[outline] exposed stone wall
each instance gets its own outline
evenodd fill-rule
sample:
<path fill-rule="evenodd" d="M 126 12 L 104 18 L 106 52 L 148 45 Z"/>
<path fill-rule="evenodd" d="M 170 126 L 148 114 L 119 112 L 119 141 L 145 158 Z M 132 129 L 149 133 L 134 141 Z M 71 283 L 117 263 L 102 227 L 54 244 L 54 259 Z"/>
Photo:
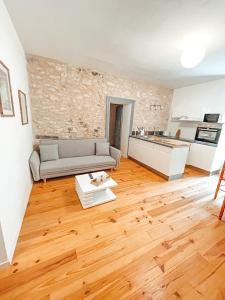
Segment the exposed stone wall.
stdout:
<path fill-rule="evenodd" d="M 135 107 L 133 127 L 139 126 L 143 126 L 148 130 L 158 129 L 162 130 L 166 129 L 168 120 L 172 94 L 172 90 L 155 86 L 145 82 L 131 80 L 105 73 L 99 73 L 94 70 L 78 68 L 72 65 L 50 59 L 37 56 L 30 55 L 27 57 L 30 88 L 30 93 L 32 108 L 33 127 L 35 135 L 43 135 L 65 137 L 104 137 L 105 133 L 105 118 L 106 96 L 112 96 L 136 100 Z M 157 105 L 162 105 L 155 110 L 151 105 Z"/>

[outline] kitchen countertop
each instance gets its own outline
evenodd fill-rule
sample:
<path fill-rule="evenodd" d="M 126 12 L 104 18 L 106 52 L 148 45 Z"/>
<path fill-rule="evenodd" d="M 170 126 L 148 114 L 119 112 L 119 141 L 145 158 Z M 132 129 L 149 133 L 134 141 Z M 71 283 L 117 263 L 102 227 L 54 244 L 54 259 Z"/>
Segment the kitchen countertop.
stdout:
<path fill-rule="evenodd" d="M 171 148 L 175 148 L 190 147 L 190 142 L 186 142 L 186 141 L 172 139 L 160 136 L 141 136 L 131 135 L 130 137 L 149 142 L 157 144 Z"/>
<path fill-rule="evenodd" d="M 207 142 L 197 141 L 192 139 L 182 138 L 178 138 L 174 136 L 167 136 L 163 135 L 159 136 L 157 134 L 157 137 L 161 137 L 163 138 L 175 140 L 188 142 L 190 143 L 194 143 L 201 144 L 213 147 L 217 147 L 217 144 L 215 144 Z"/>

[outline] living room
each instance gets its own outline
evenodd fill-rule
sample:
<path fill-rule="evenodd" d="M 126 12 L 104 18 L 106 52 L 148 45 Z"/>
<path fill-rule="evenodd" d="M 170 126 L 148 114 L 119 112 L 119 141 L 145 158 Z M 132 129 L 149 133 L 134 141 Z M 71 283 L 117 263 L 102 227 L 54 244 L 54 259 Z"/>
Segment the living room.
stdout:
<path fill-rule="evenodd" d="M 225 196 L 222 187 L 225 180 L 225 91 L 225 46 L 224 42 L 225 4 L 223 0 L 175 1 L 109 1 L 98 0 L 50 1 L 0 0 L 0 134 L 1 138 L 0 157 L 0 299 L 225 299 L 224 273 Z"/>

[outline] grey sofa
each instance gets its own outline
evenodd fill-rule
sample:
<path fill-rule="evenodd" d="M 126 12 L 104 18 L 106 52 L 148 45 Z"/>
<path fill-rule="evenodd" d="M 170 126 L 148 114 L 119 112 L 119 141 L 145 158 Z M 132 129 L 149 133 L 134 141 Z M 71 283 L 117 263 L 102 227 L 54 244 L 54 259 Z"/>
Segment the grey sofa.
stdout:
<path fill-rule="evenodd" d="M 115 148 L 110 146 L 108 155 L 96 155 L 96 143 L 103 142 L 103 143 L 107 141 L 103 139 L 80 139 L 82 140 L 74 139 L 58 139 L 56 140 L 40 140 L 40 145 L 57 145 L 58 158 L 53 160 L 41 161 L 40 151 L 33 151 L 29 160 L 30 166 L 34 180 L 37 181 L 41 179 L 45 180 L 49 178 L 64 176 L 68 175 L 86 173 L 90 172 L 103 170 L 108 169 L 118 168 L 120 162 L 121 154 L 119 150 Z"/>

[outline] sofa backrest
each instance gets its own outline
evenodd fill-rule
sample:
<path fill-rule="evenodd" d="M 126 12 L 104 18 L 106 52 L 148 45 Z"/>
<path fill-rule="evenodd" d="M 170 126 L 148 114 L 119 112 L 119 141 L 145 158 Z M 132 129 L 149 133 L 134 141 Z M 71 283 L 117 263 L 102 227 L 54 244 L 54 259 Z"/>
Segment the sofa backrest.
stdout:
<path fill-rule="evenodd" d="M 59 158 L 69 158 L 73 157 L 86 156 L 95 155 L 95 143 L 98 141 L 106 141 L 106 139 L 59 139 L 53 140 L 48 139 L 44 140 L 40 140 L 40 144 L 58 144 L 59 156 Z"/>

